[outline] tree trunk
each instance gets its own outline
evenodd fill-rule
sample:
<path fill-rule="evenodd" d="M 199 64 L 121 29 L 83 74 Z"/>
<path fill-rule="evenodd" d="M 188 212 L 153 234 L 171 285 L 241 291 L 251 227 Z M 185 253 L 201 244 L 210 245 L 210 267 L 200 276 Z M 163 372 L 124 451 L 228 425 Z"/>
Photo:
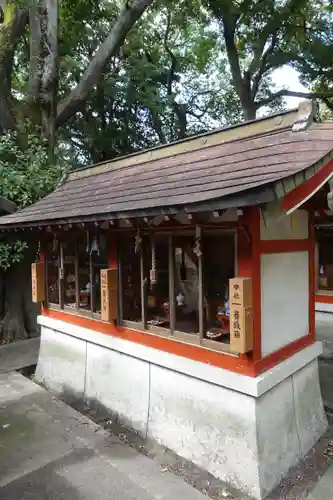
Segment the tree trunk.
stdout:
<path fill-rule="evenodd" d="M 187 113 L 186 104 L 178 103 L 177 104 L 174 100 L 173 103 L 173 109 L 176 115 L 177 119 L 177 135 L 176 139 L 179 140 L 186 138 L 187 130 Z"/>
<path fill-rule="evenodd" d="M 0 343 L 9 343 L 21 339 L 34 337 L 39 335 L 39 329 L 37 323 L 37 316 L 41 310 L 39 304 L 32 303 L 31 294 L 31 263 L 35 260 L 36 248 L 30 248 L 21 263 L 15 265 L 6 272 L 1 273 L 0 280 L 0 324 L 1 328 L 0 339 Z"/>
<path fill-rule="evenodd" d="M 254 101 L 255 97 L 252 96 L 251 82 L 250 78 L 243 77 L 240 87 L 237 92 L 239 98 L 241 103 L 242 108 L 245 121 L 250 121 L 256 119 L 256 113 L 257 109 Z"/>
<path fill-rule="evenodd" d="M 256 108 L 254 104 L 249 102 L 245 104 L 243 103 L 242 102 L 243 113 L 245 121 L 251 121 L 256 119 Z"/>
<path fill-rule="evenodd" d="M 237 10 L 233 8 L 233 2 L 218 2 L 210 0 L 209 5 L 216 18 L 222 22 L 223 28 L 223 33 L 229 65 L 235 90 L 241 104 L 245 121 L 255 120 L 257 109 L 255 103 L 256 94 L 258 89 L 259 81 L 255 83 L 255 88 L 252 89 L 251 75 L 255 68 L 260 65 L 260 59 L 254 61 L 252 71 L 247 71 L 243 72 L 240 61 L 240 55 L 236 46 L 235 35 L 238 23 L 240 18 L 240 14 Z"/>

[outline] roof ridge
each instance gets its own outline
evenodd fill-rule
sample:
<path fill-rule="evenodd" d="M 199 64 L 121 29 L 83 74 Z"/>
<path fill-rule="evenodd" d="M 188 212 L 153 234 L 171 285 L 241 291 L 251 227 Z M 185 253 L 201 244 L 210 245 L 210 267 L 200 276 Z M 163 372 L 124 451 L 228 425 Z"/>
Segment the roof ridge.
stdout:
<path fill-rule="evenodd" d="M 219 146 L 223 144 L 244 143 L 255 138 L 270 136 L 274 136 L 281 133 L 284 133 L 291 130 L 292 125 L 290 124 L 277 129 L 271 129 L 253 133 L 243 137 L 237 137 L 229 139 L 220 143 L 210 145 L 203 148 L 200 144 L 196 148 L 189 151 L 180 151 L 167 157 L 157 158 L 151 158 L 148 160 L 139 164 L 146 164 L 153 163 L 159 160 L 181 156 L 185 154 L 194 153 L 198 151 L 209 150 Z M 132 158 L 132 155 L 127 155 L 105 162 L 69 172 L 67 178 L 62 185 L 75 181 L 81 178 L 88 178 L 104 174 L 112 170 L 111 165 L 124 160 Z M 79 176 L 75 176 L 76 172 L 84 171 L 89 169 L 93 170 L 90 174 Z M 129 169 L 138 165 L 133 164 L 126 164 L 118 168 L 120 169 Z M 111 167 L 110 168 L 101 170 L 96 172 L 93 172 L 95 168 L 103 165 Z M 179 141 L 175 144 L 181 144 Z M 149 152 L 151 150 L 146 150 L 145 152 Z M 143 154 L 144 152 L 138 153 Z"/>
<path fill-rule="evenodd" d="M 277 112 L 270 115 L 261 117 L 231 125 L 226 126 L 217 128 L 213 130 L 204 132 L 173 141 L 167 144 L 161 144 L 154 146 L 150 148 L 144 149 L 108 160 L 107 160 L 75 169 L 75 172 L 83 171 L 90 168 L 93 168 L 117 161 L 121 159 L 133 157 L 138 156 L 145 153 L 157 150 L 162 149 L 168 148 L 178 144 L 182 144 L 188 142 L 193 141 L 200 138 L 206 137 L 231 130 L 235 129 L 270 120 L 282 116 L 280 117 L 290 114 L 294 114 L 298 112 L 298 108 L 299 107 Z"/>

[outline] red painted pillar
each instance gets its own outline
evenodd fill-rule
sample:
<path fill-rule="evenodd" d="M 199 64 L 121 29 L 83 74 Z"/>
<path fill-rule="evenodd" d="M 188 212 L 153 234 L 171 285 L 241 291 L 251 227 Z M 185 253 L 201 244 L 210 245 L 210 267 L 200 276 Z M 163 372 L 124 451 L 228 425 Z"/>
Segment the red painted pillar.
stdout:
<path fill-rule="evenodd" d="M 315 237 L 314 216 L 314 212 L 309 210 L 308 215 L 308 223 L 309 253 L 309 333 L 315 341 L 315 307 L 316 281 L 315 250 Z"/>
<path fill-rule="evenodd" d="M 252 359 L 254 363 L 261 359 L 261 283 L 260 260 L 260 210 L 257 206 L 244 209 L 244 214 L 240 221 L 242 227 L 238 228 L 238 245 L 237 250 L 238 272 L 238 276 L 243 277 L 252 277 L 253 310 L 253 350 Z"/>

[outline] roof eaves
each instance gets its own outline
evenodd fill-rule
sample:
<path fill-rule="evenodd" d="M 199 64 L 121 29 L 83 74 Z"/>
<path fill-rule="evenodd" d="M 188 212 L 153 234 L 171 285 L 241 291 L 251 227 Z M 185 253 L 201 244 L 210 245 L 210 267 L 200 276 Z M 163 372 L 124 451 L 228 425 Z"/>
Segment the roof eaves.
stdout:
<path fill-rule="evenodd" d="M 274 188 L 275 194 L 277 198 L 282 198 L 292 191 L 294 189 L 302 184 L 312 177 L 317 172 L 333 158 L 333 150 L 329 152 L 313 164 L 302 170 L 279 180 L 274 183 Z"/>
<path fill-rule="evenodd" d="M 21 229 L 37 227 L 58 226 L 66 224 L 91 223 L 112 220 L 119 220 L 152 217 L 159 215 L 167 215 L 171 216 L 180 213 L 196 213 L 208 211 L 222 210 L 231 208 L 243 207 L 271 202 L 276 198 L 274 190 L 270 184 L 258 188 L 258 187 L 241 192 L 208 201 L 179 206 L 161 207 L 157 207 L 149 209 L 141 209 L 116 213 L 107 213 L 67 218 L 47 220 L 37 220 L 33 221 L 1 224 L 1 217 L 0 220 L 0 230 L 9 230 L 17 228 Z"/>

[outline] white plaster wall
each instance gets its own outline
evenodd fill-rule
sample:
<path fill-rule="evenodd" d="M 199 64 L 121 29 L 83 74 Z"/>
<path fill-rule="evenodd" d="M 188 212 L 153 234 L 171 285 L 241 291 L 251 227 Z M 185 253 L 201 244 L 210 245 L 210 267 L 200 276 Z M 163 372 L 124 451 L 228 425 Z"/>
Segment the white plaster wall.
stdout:
<path fill-rule="evenodd" d="M 148 415 L 149 397 L 149 375 L 150 365 L 146 362 L 94 344 L 88 344 L 87 355 L 86 381 L 85 398 L 88 400 L 96 400 L 105 407 L 118 415 L 124 424 L 130 426 L 144 435 L 146 435 Z"/>
<path fill-rule="evenodd" d="M 257 418 L 258 438 L 260 486 L 263 494 L 271 491 L 274 487 L 287 472 L 293 466 L 297 464 L 301 457 L 301 452 L 297 434 L 292 377 L 290 377 L 265 394 L 257 400 Z"/>
<path fill-rule="evenodd" d="M 292 252 L 276 254 L 265 254 L 261 256 L 261 302 L 262 324 L 262 355 L 265 356 L 309 333 L 309 275 L 308 252 Z"/>
<path fill-rule="evenodd" d="M 285 215 L 280 208 L 279 202 L 274 202 L 269 204 L 268 204 L 261 214 L 261 240 L 268 240 L 293 239 L 308 239 L 308 212 L 305 210 L 297 210 L 291 215 Z"/>
<path fill-rule="evenodd" d="M 85 386 L 86 352 L 86 342 L 82 340 L 69 336 L 42 326 L 41 335 L 41 339 L 38 363 L 35 375 L 35 379 L 55 393 L 72 393 L 77 397 L 83 397 Z"/>
<path fill-rule="evenodd" d="M 316 358 L 300 369 L 296 371 L 288 378 L 258 399 L 256 409 L 258 438 L 260 490 L 263 497 L 273 489 L 292 466 L 296 465 L 300 459 L 304 457 L 327 429 L 327 422 L 323 406 L 319 383 L 318 368 L 318 362 Z"/>
<path fill-rule="evenodd" d="M 327 427 L 327 422 L 323 406 L 321 393 L 320 389 L 318 367 L 318 361 L 315 360 L 297 372 L 293 376 L 293 383 L 296 419 L 301 451 L 304 456 L 310 448 L 311 448 L 325 431 Z"/>
<path fill-rule="evenodd" d="M 206 383 L 160 367 L 152 365 L 151 370 L 151 383 L 150 408 L 148 426 L 148 435 L 160 443 L 169 447 L 179 454 L 207 470 L 217 477 L 232 484 L 238 488 L 249 492 L 257 497 L 259 493 L 258 487 L 259 483 L 257 460 L 256 427 L 255 416 L 255 398 Z"/>

